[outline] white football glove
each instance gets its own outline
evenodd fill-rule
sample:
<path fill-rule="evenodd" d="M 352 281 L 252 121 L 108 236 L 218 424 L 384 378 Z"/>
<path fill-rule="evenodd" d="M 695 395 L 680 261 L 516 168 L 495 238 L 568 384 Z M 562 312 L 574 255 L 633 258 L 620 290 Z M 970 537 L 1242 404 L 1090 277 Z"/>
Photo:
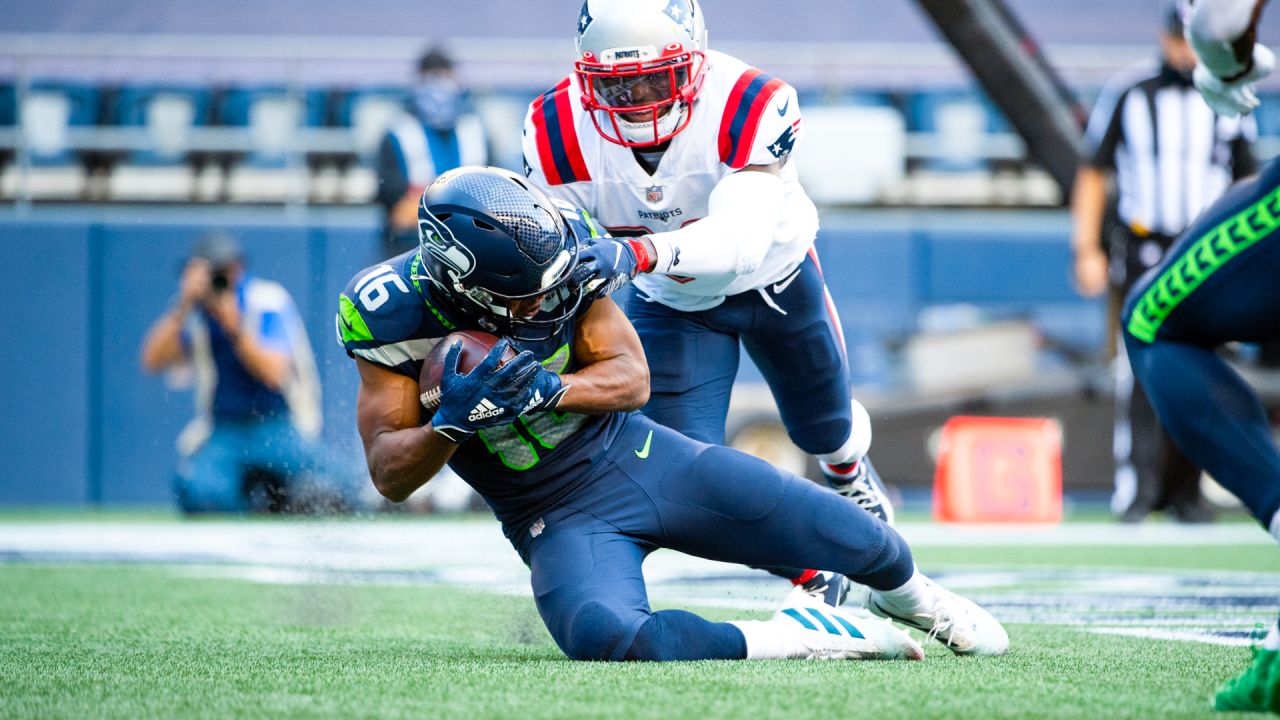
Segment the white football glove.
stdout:
<path fill-rule="evenodd" d="M 1275 55 L 1265 45 L 1255 43 L 1252 59 L 1253 64 L 1251 70 L 1239 79 L 1229 82 L 1223 80 L 1202 63 L 1198 63 L 1193 74 L 1194 83 L 1210 107 L 1218 114 L 1231 117 L 1247 114 L 1258 106 L 1259 100 L 1255 92 L 1255 83 L 1270 74 L 1274 69 L 1276 61 Z"/>

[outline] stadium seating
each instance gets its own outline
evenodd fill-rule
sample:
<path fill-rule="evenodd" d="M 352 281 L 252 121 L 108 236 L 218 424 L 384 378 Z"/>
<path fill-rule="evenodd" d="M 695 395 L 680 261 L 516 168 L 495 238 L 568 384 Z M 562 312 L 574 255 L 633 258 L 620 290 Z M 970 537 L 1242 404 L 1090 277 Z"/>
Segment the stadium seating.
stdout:
<path fill-rule="evenodd" d="M 190 200 L 198 198 L 197 171 L 190 152 L 192 128 L 207 126 L 210 114 L 211 94 L 202 88 L 173 86 L 139 86 L 123 88 L 117 94 L 108 122 L 126 128 L 140 128 L 144 130 L 145 146 L 125 156 L 122 161 L 114 166 L 109 181 L 109 197 L 118 200 Z"/>
<path fill-rule="evenodd" d="M 338 127 L 349 128 L 356 161 L 332 165 L 333 189 L 327 187 L 323 169 L 316 175 L 312 195 L 317 198 L 353 202 L 367 202 L 374 196 L 377 186 L 377 176 L 373 169 L 373 163 L 381 139 L 388 126 L 404 109 L 405 89 L 390 87 L 377 88 L 353 88 L 338 93 L 335 123 Z"/>
<path fill-rule="evenodd" d="M 227 172 L 225 198 L 232 201 L 293 202 L 305 200 L 309 187 L 307 168 L 298 162 L 299 136 L 302 129 L 322 127 L 326 120 L 326 91 L 317 89 L 310 89 L 300 93 L 278 86 L 251 88 L 232 88 L 221 95 L 215 109 L 215 117 L 220 125 L 243 129 L 246 142 L 243 153 L 238 153 Z"/>
<path fill-rule="evenodd" d="M 23 189 L 21 194 L 32 199 L 76 199 L 85 196 L 88 188 L 88 171 L 72 144 L 71 129 L 96 125 L 100 116 L 100 93 L 97 87 L 83 84 L 40 82 L 31 85 L 16 112 L 19 146 L 25 149 L 26 165 L 15 163 L 8 166 L 0 177 L 0 192 L 11 197 L 19 195 L 19 181 Z"/>
<path fill-rule="evenodd" d="M 290 87 L 279 84 L 223 86 L 167 83 L 101 87 L 82 82 L 35 81 L 20 102 L 14 82 L 0 81 L 0 198 L 30 197 L 35 200 L 196 201 L 350 203 L 370 203 L 376 190 L 375 155 L 383 131 L 403 106 L 406 89 L 395 85 Z M 1062 200 L 1054 182 L 1026 160 L 1023 144 L 994 105 L 974 87 L 922 87 L 907 91 L 870 88 L 801 87 L 797 91 L 807 119 L 802 178 L 814 198 L 825 204 L 1046 206 Z M 478 92 L 470 101 L 486 127 L 493 164 L 519 170 L 522 160 L 520 129 L 528 102 L 539 90 L 506 87 Z M 1280 146 L 1280 101 L 1259 109 L 1260 157 L 1271 157 Z M 19 147 L 26 147 L 29 171 L 24 174 Z"/>

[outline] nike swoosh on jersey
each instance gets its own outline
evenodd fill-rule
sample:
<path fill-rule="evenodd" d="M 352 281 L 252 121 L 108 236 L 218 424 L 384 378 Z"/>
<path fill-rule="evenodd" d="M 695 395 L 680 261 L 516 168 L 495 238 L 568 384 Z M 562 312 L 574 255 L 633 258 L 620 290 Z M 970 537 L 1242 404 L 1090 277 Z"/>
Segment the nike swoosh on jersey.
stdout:
<path fill-rule="evenodd" d="M 798 269 L 782 281 L 775 283 L 772 288 L 774 294 L 780 294 L 786 290 L 793 281 L 797 278 L 801 271 Z"/>
<path fill-rule="evenodd" d="M 653 432 L 651 429 L 647 436 L 643 448 L 634 451 L 637 457 L 641 459 L 647 459 L 650 453 L 650 448 Z"/>
<path fill-rule="evenodd" d="M 779 108 L 776 109 L 780 117 L 784 117 L 789 107 L 790 98 L 789 95 L 783 105 Z"/>

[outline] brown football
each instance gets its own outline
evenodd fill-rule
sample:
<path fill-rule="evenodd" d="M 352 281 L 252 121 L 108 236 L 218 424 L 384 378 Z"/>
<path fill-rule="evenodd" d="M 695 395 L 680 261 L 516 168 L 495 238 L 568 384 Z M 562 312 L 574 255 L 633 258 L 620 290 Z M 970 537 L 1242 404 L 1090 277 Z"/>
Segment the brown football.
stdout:
<path fill-rule="evenodd" d="M 446 356 L 449 348 L 455 343 L 460 343 L 462 347 L 458 363 L 458 371 L 464 374 L 468 373 L 480 363 L 500 338 L 492 334 L 477 330 L 466 330 L 452 333 L 440 340 L 424 360 L 419 379 L 420 397 L 421 404 L 428 413 L 433 413 L 440 403 L 440 385 Z M 506 363 L 517 355 L 514 348 L 509 347 L 501 360 Z"/>

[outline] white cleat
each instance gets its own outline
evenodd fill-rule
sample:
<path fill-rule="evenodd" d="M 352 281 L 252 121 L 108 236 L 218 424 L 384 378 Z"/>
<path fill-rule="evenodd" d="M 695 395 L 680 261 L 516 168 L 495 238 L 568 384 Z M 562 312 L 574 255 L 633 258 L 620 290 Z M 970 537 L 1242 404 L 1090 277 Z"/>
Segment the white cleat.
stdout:
<path fill-rule="evenodd" d="M 938 585 L 931 580 L 923 578 L 935 594 L 932 608 L 917 612 L 902 609 L 874 589 L 870 591 L 867 606 L 871 612 L 925 632 L 930 637 L 936 639 L 958 655 L 996 656 L 1006 653 L 1009 645 L 1008 634 L 999 621 L 975 603 Z"/>
<path fill-rule="evenodd" d="M 897 660 L 921 660 L 924 655 L 922 647 L 905 632 L 863 611 L 831 606 L 796 587 L 788 596 L 770 622 L 784 628 L 789 636 L 794 639 L 789 657 L 803 659 Z"/>

